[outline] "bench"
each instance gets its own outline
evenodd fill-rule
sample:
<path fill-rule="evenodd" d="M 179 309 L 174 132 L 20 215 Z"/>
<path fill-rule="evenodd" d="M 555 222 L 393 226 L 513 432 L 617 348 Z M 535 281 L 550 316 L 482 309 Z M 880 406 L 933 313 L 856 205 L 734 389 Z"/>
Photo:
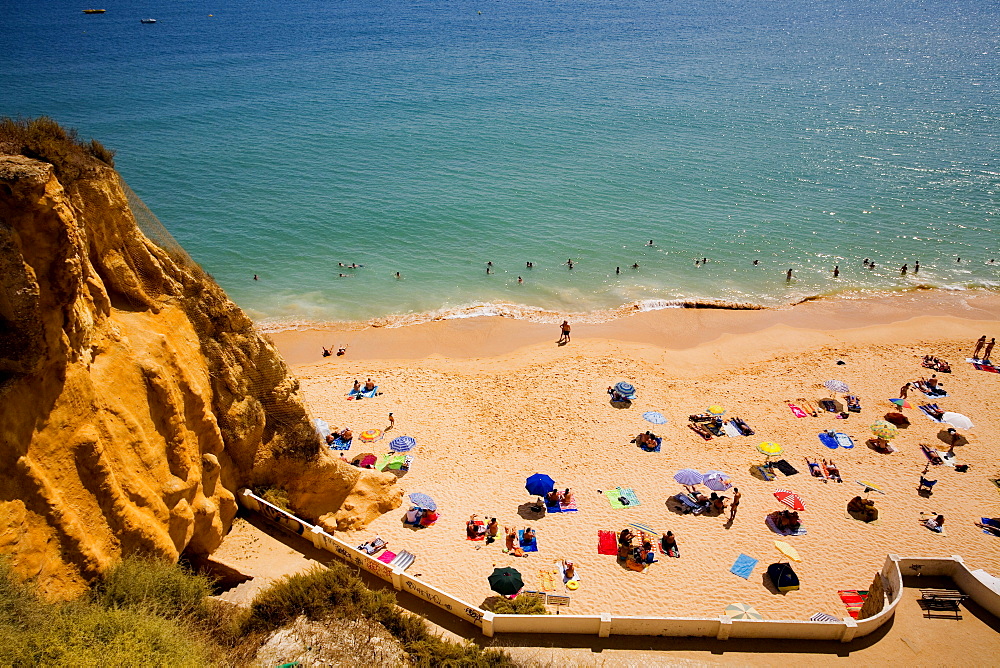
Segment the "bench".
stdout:
<path fill-rule="evenodd" d="M 956 618 L 961 618 L 960 612 L 960 603 L 969 597 L 957 590 L 941 589 L 920 589 L 922 607 L 927 611 L 927 616 L 931 618 L 931 611 L 949 611 L 955 613 Z"/>
<path fill-rule="evenodd" d="M 569 606 L 571 600 L 569 596 L 561 595 L 557 595 L 549 594 L 547 597 L 547 602 L 549 605 L 564 606 Z"/>

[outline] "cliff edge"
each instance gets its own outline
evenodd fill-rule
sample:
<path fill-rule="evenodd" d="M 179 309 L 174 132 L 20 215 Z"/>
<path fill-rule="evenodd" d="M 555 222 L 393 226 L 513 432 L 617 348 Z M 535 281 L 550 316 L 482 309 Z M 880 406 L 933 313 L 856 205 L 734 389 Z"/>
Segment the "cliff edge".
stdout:
<path fill-rule="evenodd" d="M 113 169 L 96 158 L 77 160 L 73 168 L 12 142 L 0 143 L 0 284 L 0 512 L 0 553 L 9 555 L 18 574 L 36 580 L 44 593 L 69 598 L 123 555 L 141 553 L 177 559 L 184 553 L 211 554 L 228 531 L 236 513 L 235 492 L 240 486 L 273 485 L 285 488 L 296 511 L 330 529 L 357 528 L 400 504 L 402 494 L 394 476 L 351 467 L 321 448 L 295 381 L 275 349 L 214 281 L 162 232 L 155 242 L 140 229 L 133 211 L 138 203 Z"/>

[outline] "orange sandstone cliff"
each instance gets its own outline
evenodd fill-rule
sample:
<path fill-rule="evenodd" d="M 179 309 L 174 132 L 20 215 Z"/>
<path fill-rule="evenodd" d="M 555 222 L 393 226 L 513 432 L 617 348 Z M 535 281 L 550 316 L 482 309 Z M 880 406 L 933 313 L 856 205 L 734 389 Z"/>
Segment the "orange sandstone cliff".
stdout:
<path fill-rule="evenodd" d="M 165 232 L 146 223 L 141 231 L 134 212 L 139 206 L 112 168 L 94 159 L 69 177 L 52 163 L 20 155 L 0 155 L 0 554 L 9 555 L 18 574 L 35 580 L 50 596 L 69 597 L 125 554 L 142 553 L 177 559 L 183 554 L 211 554 L 228 531 L 236 512 L 235 492 L 240 486 L 275 485 L 285 488 L 298 513 L 330 529 L 359 527 L 400 504 L 402 494 L 394 476 L 350 467 L 320 447 L 296 382 L 270 342 L 255 331 L 250 320 Z"/>

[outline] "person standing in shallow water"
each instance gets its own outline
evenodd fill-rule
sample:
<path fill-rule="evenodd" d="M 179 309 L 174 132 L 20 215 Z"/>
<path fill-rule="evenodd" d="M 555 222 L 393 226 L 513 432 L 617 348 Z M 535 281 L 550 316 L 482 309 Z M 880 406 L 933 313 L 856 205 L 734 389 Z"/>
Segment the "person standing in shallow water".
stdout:
<path fill-rule="evenodd" d="M 786 273 L 786 282 L 790 282 L 792 279 L 793 269 L 789 268 Z"/>
<path fill-rule="evenodd" d="M 560 326 L 561 334 L 558 343 L 567 343 L 570 341 L 570 337 L 571 327 L 567 320 L 564 320 Z"/>
<path fill-rule="evenodd" d="M 833 272 L 833 277 L 835 278 L 839 277 L 839 265 L 835 265 Z"/>
<path fill-rule="evenodd" d="M 900 275 L 904 277 L 907 273 L 908 269 L 908 264 L 904 264 L 901 268 Z"/>

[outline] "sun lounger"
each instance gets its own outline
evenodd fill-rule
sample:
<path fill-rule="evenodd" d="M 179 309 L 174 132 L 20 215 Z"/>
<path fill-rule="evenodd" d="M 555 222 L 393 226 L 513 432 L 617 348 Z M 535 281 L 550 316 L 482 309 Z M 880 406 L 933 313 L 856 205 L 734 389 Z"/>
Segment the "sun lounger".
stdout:
<path fill-rule="evenodd" d="M 518 530 L 518 537 L 520 546 L 524 552 L 538 552 L 537 536 L 526 542 L 524 539 L 524 530 Z"/>
<path fill-rule="evenodd" d="M 675 497 L 681 505 L 685 514 L 701 514 L 706 508 L 706 506 L 695 501 L 686 492 L 682 492 L 675 495 Z"/>
<path fill-rule="evenodd" d="M 807 533 L 805 528 L 800 524 L 799 528 L 794 531 L 785 530 L 779 529 L 774 518 L 773 513 L 766 516 L 765 522 L 770 529 L 775 533 L 784 536 L 799 536 L 804 535 Z"/>
<path fill-rule="evenodd" d="M 748 580 L 758 562 L 758 560 L 747 555 L 741 553 L 736 560 L 730 570 L 730 572 L 746 580 Z"/>
<path fill-rule="evenodd" d="M 759 465 L 754 467 L 765 481 L 771 481 L 775 479 L 775 475 L 769 470 L 767 466 L 763 465 Z"/>
<path fill-rule="evenodd" d="M 798 474 L 798 470 L 793 467 L 788 461 L 783 459 L 773 462 L 773 467 L 777 469 L 782 473 L 787 476 Z"/>
<path fill-rule="evenodd" d="M 795 417 L 800 418 L 808 417 L 807 416 L 806 412 L 796 405 L 791 403 L 787 403 L 787 405 Z"/>
<path fill-rule="evenodd" d="M 390 566 L 399 570 L 404 571 L 415 561 L 416 555 L 405 550 L 403 550 L 390 562 Z"/>
<path fill-rule="evenodd" d="M 956 618 L 960 619 L 960 604 L 969 597 L 957 590 L 935 589 L 920 589 L 921 597 L 920 603 L 926 612 L 926 617 L 931 617 L 933 611 L 950 611 L 955 613 Z"/>
<path fill-rule="evenodd" d="M 549 605 L 564 606 L 568 607 L 571 600 L 569 596 L 564 595 L 560 595 L 548 594 L 546 602 Z"/>

